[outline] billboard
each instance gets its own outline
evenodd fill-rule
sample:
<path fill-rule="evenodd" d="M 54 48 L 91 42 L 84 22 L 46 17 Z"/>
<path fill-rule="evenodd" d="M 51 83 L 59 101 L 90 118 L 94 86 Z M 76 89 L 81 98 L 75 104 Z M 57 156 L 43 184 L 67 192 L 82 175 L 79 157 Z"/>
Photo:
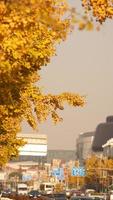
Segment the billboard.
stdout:
<path fill-rule="evenodd" d="M 28 181 L 32 180 L 32 176 L 29 174 L 23 174 L 22 177 L 22 181 Z"/>
<path fill-rule="evenodd" d="M 19 155 L 23 155 L 36 156 L 46 156 L 47 154 L 47 145 L 45 144 L 25 144 L 24 146 L 19 148 Z"/>
<path fill-rule="evenodd" d="M 64 169 L 62 168 L 55 168 L 54 170 L 53 168 L 52 175 L 53 176 L 55 177 L 59 180 L 64 180 Z"/>
<path fill-rule="evenodd" d="M 85 176 L 85 168 L 83 167 L 73 167 L 72 170 L 72 176 L 81 176 L 81 177 Z"/>

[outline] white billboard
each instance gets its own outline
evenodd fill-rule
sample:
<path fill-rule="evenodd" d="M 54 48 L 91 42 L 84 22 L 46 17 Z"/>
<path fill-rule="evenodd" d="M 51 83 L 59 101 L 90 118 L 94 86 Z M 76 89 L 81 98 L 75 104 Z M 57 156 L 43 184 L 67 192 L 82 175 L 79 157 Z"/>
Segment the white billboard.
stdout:
<path fill-rule="evenodd" d="M 41 144 L 25 144 L 24 146 L 19 148 L 19 155 L 23 155 L 34 156 L 46 156 L 47 154 L 47 145 Z"/>

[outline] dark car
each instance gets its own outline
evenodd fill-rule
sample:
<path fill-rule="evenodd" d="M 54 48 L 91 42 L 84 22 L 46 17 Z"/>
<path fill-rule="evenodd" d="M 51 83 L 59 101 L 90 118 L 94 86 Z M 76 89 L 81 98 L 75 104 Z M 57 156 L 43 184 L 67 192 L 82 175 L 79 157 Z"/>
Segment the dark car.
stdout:
<path fill-rule="evenodd" d="M 72 196 L 70 200 L 94 200 L 94 198 L 86 196 L 73 196 L 73 198 Z"/>
<path fill-rule="evenodd" d="M 54 199 L 57 200 L 67 200 L 66 194 L 64 193 L 54 193 Z"/>
<path fill-rule="evenodd" d="M 65 193 L 53 193 L 51 194 L 46 194 L 47 197 L 52 200 L 67 200 L 66 195 Z"/>
<path fill-rule="evenodd" d="M 1 191 L 1 196 L 3 197 L 7 197 L 11 194 L 11 190 L 10 189 L 6 189 L 6 190 Z"/>
<path fill-rule="evenodd" d="M 36 198 L 42 195 L 40 193 L 38 190 L 30 190 L 32 191 L 28 192 L 28 196 L 32 198 Z"/>
<path fill-rule="evenodd" d="M 93 200 L 105 200 L 105 198 L 103 197 L 93 197 L 92 196 Z"/>
<path fill-rule="evenodd" d="M 53 192 L 52 194 L 41 194 L 46 197 L 50 200 L 55 200 L 54 196 Z"/>

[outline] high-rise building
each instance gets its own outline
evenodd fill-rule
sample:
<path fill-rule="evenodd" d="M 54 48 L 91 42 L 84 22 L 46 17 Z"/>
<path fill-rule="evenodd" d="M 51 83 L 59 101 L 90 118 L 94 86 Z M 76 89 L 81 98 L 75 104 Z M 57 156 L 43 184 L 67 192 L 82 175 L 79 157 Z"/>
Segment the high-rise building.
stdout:
<path fill-rule="evenodd" d="M 106 122 L 104 123 L 100 123 L 97 127 L 95 133 L 95 135 L 92 146 L 93 151 L 98 152 L 102 152 L 103 150 L 102 145 L 104 145 L 109 139 L 113 138 L 113 116 L 109 116 L 106 118 Z"/>
<path fill-rule="evenodd" d="M 83 133 L 79 135 L 76 141 L 76 156 L 77 158 L 80 162 L 81 163 L 87 158 L 91 156 L 93 152 L 92 151 L 92 145 L 94 137 L 95 132 L 85 132 L 87 133 Z"/>

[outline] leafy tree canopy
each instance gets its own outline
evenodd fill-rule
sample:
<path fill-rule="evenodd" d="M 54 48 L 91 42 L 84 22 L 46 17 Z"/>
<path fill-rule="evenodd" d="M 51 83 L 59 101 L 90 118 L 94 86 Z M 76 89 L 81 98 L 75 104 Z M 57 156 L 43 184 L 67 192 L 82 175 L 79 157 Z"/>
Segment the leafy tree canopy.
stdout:
<path fill-rule="evenodd" d="M 1 165 L 5 164 L 9 159 L 18 155 L 18 147 L 24 144 L 24 142 L 16 138 L 16 134 L 21 130 L 21 121 L 26 120 L 34 129 L 38 123 L 46 120 L 50 115 L 55 123 L 61 120 L 57 113 L 58 109 L 62 110 L 65 102 L 73 106 L 84 106 L 84 97 L 77 94 L 65 93 L 58 95 L 44 94 L 39 87 L 34 84 L 40 80 L 40 76 L 39 71 L 50 62 L 50 58 L 56 54 L 56 47 L 61 41 L 65 40 L 67 36 L 73 27 L 73 9 L 69 7 L 65 0 L 2 0 L 0 3 L 0 156 L 1 154 L 0 163 Z"/>

